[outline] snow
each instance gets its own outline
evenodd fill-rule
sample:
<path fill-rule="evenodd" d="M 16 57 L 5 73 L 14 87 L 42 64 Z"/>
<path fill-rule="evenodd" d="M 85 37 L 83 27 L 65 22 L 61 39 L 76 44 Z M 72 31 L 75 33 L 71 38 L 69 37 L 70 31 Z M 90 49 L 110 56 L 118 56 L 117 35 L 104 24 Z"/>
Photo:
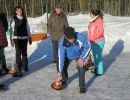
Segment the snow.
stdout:
<path fill-rule="evenodd" d="M 31 29 L 31 33 L 35 33 L 35 34 L 40 32 L 45 33 L 47 32 L 47 23 L 46 25 L 47 21 L 47 17 L 46 12 L 44 15 L 36 18 L 28 18 L 28 21 Z"/>
<path fill-rule="evenodd" d="M 114 48 L 113 52 L 118 53 L 119 49 L 122 49 L 123 47 L 123 52 L 121 53 L 130 52 L 130 40 L 129 42 L 130 37 L 130 17 L 126 17 L 112 16 L 108 14 L 105 14 L 104 17 L 104 24 L 105 32 L 106 44 L 104 50 L 104 55 L 109 53 L 113 45 L 117 44 L 118 45 Z M 34 43 L 30 46 L 28 46 L 28 51 L 29 63 L 32 64 L 44 58 L 46 58 L 50 57 L 50 60 L 52 60 L 52 46 L 49 35 L 48 38 L 45 40 L 37 42 L 32 42 Z M 90 21 L 89 16 L 88 14 L 78 14 L 80 15 L 75 15 L 73 16 L 67 15 L 69 23 L 70 26 L 74 27 L 77 32 L 81 32 L 85 34 L 86 36 L 88 29 L 87 27 Z M 47 31 L 47 25 L 46 27 L 47 19 L 46 14 L 37 18 L 28 18 L 32 34 L 40 33 L 42 32 L 46 33 Z M 15 62 L 15 52 L 14 48 L 10 46 L 10 42 L 9 45 L 5 50 L 6 57 L 7 61 L 7 64 L 10 65 L 12 61 Z"/>

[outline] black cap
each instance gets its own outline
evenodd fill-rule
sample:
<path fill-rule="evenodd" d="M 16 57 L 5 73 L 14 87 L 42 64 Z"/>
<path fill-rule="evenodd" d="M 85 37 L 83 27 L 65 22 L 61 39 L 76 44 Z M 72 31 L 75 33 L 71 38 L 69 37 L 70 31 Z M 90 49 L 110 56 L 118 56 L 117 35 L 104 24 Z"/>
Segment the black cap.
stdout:
<path fill-rule="evenodd" d="M 56 3 L 55 8 L 62 8 L 62 4 L 60 3 Z"/>
<path fill-rule="evenodd" d="M 64 30 L 64 34 L 66 37 L 66 38 L 70 39 L 75 38 L 75 32 L 74 28 L 70 27 L 69 27 Z"/>

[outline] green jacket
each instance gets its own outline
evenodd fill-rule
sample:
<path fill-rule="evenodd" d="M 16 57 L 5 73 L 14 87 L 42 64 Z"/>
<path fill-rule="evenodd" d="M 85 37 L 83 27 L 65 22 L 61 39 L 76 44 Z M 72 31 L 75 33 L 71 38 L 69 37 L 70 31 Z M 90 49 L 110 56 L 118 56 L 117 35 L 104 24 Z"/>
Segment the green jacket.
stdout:
<path fill-rule="evenodd" d="M 51 39 L 54 40 L 59 41 L 59 40 L 62 36 L 64 33 L 64 29 L 68 27 L 69 25 L 68 26 L 68 21 L 66 16 L 63 12 L 60 16 L 55 13 L 52 13 L 49 18 L 48 23 L 48 30 L 51 35 Z"/>

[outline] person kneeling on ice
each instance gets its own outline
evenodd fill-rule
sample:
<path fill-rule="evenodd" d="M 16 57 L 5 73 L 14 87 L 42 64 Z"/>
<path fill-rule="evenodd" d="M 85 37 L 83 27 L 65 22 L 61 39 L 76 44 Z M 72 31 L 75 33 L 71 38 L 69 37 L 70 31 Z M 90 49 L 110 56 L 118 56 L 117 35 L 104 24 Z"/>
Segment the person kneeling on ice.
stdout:
<path fill-rule="evenodd" d="M 84 68 L 85 63 L 84 61 L 85 59 L 88 55 L 90 51 L 90 46 L 85 36 L 77 32 L 75 32 L 74 28 L 70 27 L 69 27 L 64 30 L 64 34 L 62 38 L 60 39 L 59 44 L 59 70 L 57 80 L 61 80 L 63 86 L 67 84 L 68 77 L 68 73 L 67 70 L 69 65 L 72 60 L 76 60 L 77 64 L 77 67 L 79 75 L 79 81 L 80 93 L 84 93 L 86 92 L 85 85 L 85 66 Z"/>

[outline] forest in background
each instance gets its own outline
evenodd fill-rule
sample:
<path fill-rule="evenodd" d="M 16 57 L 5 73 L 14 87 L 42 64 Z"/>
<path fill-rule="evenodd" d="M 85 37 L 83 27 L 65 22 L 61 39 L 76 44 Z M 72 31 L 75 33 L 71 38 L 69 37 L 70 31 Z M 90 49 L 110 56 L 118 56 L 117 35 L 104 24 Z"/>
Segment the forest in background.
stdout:
<path fill-rule="evenodd" d="M 65 13 L 88 13 L 90 9 L 95 8 L 101 9 L 104 13 L 110 14 L 116 16 L 130 16 L 130 0 L 0 0 L 0 12 L 4 12 L 6 13 L 8 17 L 12 16 L 14 7 L 18 5 L 21 5 L 25 10 L 27 16 L 30 17 L 35 17 L 43 15 L 46 11 L 48 13 L 52 12 L 54 7 L 55 3 L 60 2 L 63 4 L 63 9 Z"/>

